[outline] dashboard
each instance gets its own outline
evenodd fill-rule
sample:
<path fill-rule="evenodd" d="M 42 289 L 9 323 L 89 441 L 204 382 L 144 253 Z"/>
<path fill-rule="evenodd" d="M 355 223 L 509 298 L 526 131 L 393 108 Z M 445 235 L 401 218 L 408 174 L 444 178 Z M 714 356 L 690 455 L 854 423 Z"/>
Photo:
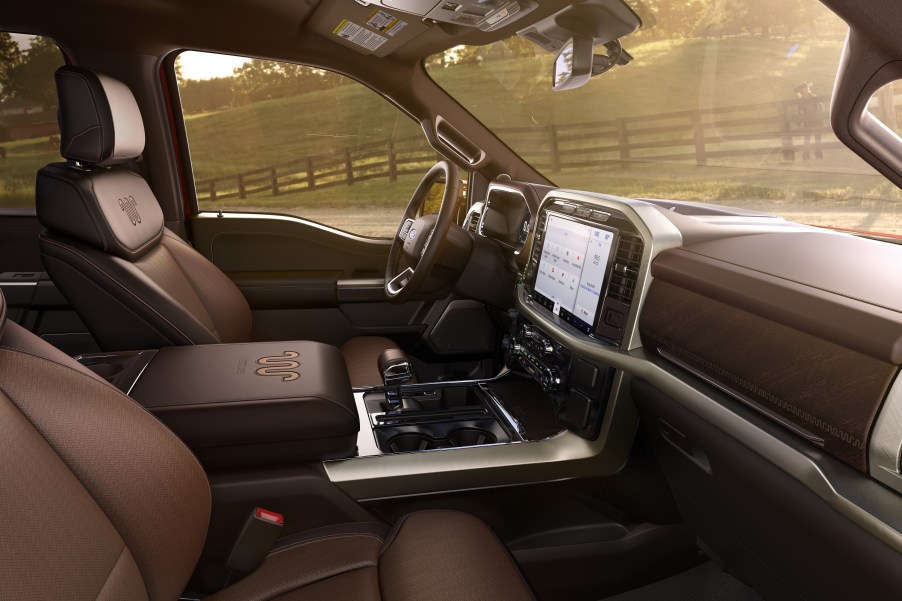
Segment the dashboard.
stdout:
<path fill-rule="evenodd" d="M 521 272 L 516 292 L 517 321 L 505 345 L 509 367 L 530 374 L 551 396 L 559 424 L 586 440 L 608 440 L 614 415 L 637 414 L 674 489 L 683 514 L 713 551 L 744 567 L 746 579 L 778 591 L 790 580 L 793 588 L 831 596 L 816 577 L 827 565 L 848 571 L 850 565 L 885 591 L 902 587 L 874 567 L 886 548 L 895 562 L 902 551 L 902 426 L 902 384 L 896 380 L 902 360 L 902 279 L 900 275 L 901 246 L 793 223 L 771 215 L 695 203 L 629 199 L 504 181 L 490 184 L 479 221 L 494 224 L 478 231 L 515 252 Z M 845 523 L 853 523 L 867 551 L 854 555 L 829 543 L 811 544 L 827 533 L 838 538 Z M 829 507 L 835 519 L 826 524 L 811 510 L 818 502 Z M 802 554 L 812 558 L 812 570 L 784 568 Z M 794 500 L 789 508 L 776 497 L 785 494 Z M 796 548 L 776 566 L 783 549 Z M 776 551 L 767 534 L 784 546 Z M 800 540 L 787 546 L 788 532 Z"/>

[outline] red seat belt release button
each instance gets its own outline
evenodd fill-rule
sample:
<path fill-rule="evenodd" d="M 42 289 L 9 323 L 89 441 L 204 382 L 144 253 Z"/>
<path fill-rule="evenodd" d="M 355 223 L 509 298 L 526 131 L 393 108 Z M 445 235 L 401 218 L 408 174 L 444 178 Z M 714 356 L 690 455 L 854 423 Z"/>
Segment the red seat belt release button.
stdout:
<path fill-rule="evenodd" d="M 280 525 L 280 526 L 284 524 L 284 520 L 283 515 L 258 507 L 254 509 L 254 514 L 256 518 L 276 524 Z"/>
<path fill-rule="evenodd" d="M 247 519 L 234 545 L 226 565 L 232 569 L 244 573 L 251 573 L 262 563 L 280 534 L 284 523 L 283 515 L 257 506 Z"/>

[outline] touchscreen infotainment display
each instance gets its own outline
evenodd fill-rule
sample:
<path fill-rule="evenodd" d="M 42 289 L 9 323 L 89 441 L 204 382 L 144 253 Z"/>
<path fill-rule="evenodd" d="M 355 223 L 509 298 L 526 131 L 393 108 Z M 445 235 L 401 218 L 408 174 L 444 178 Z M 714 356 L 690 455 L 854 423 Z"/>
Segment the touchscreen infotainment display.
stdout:
<path fill-rule="evenodd" d="M 604 228 L 582 223 L 553 214 L 549 214 L 534 289 L 537 299 L 566 321 L 588 333 L 591 329 L 601 295 L 616 233 Z"/>

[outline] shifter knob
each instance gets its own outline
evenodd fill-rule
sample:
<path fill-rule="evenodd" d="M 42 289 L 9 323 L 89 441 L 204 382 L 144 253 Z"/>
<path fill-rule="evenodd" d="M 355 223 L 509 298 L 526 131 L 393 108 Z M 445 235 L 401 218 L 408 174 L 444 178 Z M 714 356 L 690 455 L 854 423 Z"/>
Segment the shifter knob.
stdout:
<path fill-rule="evenodd" d="M 383 380 L 386 404 L 389 411 L 401 409 L 402 401 L 400 390 L 401 386 L 413 380 L 414 376 L 411 365 L 405 353 L 399 349 L 387 349 L 379 356 L 377 364 Z"/>

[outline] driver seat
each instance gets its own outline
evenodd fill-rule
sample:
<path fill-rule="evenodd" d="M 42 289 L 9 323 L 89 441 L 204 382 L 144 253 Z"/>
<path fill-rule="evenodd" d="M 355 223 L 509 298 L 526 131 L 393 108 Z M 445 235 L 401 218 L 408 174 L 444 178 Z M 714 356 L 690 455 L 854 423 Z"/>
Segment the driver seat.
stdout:
<path fill-rule="evenodd" d="M 79 67 L 65 66 L 56 71 L 61 137 L 61 153 L 69 162 L 48 164 L 38 172 L 36 187 L 37 218 L 46 229 L 39 237 L 43 264 L 51 278 L 85 323 L 104 352 L 183 345 L 249 342 L 252 326 L 251 309 L 240 291 L 225 274 L 166 227 L 159 203 L 144 178 L 120 164 L 138 158 L 144 150 L 145 136 L 140 110 L 130 89 L 117 79 Z M 353 387 L 382 385 L 376 362 L 381 352 L 398 347 L 387 338 L 368 336 L 349 339 L 341 348 Z"/>

